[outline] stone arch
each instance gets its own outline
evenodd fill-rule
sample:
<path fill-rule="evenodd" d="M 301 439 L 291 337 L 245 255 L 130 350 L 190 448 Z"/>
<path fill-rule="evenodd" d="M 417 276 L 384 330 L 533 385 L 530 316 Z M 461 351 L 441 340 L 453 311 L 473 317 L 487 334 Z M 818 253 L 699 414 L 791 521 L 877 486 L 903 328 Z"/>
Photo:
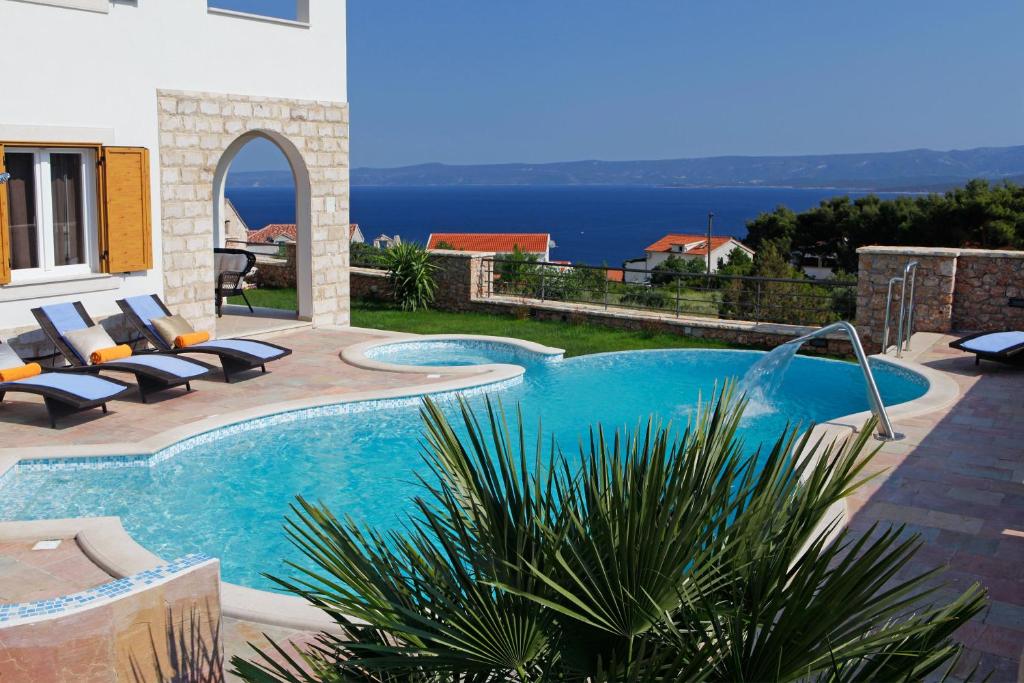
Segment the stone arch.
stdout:
<path fill-rule="evenodd" d="M 161 249 L 158 267 L 163 271 L 164 297 L 169 307 L 204 329 L 215 329 L 213 249 L 221 240 L 224 186 L 228 169 L 241 147 L 256 137 L 268 139 L 279 148 L 289 161 L 296 187 L 297 253 L 297 281 L 299 293 L 299 316 L 317 325 L 347 325 L 349 321 L 349 214 L 348 105 L 343 102 L 328 102 L 229 94 L 158 90 Z"/>
<path fill-rule="evenodd" d="M 313 309 L 311 198 L 311 186 L 309 172 L 301 153 L 286 136 L 271 130 L 255 129 L 240 135 L 226 148 L 216 166 L 213 178 L 213 217 L 214 245 L 224 246 L 223 224 L 226 179 L 233 160 L 243 147 L 256 138 L 268 139 L 285 155 L 291 170 L 295 189 L 296 251 L 296 281 L 298 304 L 298 318 L 303 319 L 313 319 Z"/>

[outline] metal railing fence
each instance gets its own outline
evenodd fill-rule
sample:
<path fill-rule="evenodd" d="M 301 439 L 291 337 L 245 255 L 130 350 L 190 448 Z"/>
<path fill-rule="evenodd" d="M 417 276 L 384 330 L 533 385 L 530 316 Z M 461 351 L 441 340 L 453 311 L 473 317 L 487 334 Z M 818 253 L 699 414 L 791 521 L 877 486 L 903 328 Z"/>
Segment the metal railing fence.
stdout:
<path fill-rule="evenodd" d="M 721 319 L 820 326 L 841 320 L 854 318 L 856 313 L 856 279 L 833 280 L 799 279 L 696 273 L 673 273 L 663 271 L 572 265 L 495 258 L 483 260 L 478 291 L 485 297 L 504 296 L 543 301 L 558 301 L 597 305 L 606 308 L 621 308 L 654 311 L 682 316 L 697 316 Z"/>

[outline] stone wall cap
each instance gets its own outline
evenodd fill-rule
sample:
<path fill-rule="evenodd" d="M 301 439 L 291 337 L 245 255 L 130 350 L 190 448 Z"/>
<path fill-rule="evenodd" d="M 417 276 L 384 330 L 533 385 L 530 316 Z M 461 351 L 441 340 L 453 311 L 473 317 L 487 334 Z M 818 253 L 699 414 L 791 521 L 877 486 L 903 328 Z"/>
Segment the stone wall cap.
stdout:
<path fill-rule="evenodd" d="M 1012 250 L 967 249 L 962 249 L 959 256 L 969 256 L 983 258 L 1005 258 L 1024 259 L 1024 251 Z"/>
<path fill-rule="evenodd" d="M 496 252 L 467 251 L 462 250 L 431 249 L 427 251 L 431 254 L 433 254 L 450 257 L 461 257 L 465 258 L 480 257 L 492 257 L 496 256 Z"/>
<path fill-rule="evenodd" d="M 857 254 L 876 254 L 922 256 L 946 256 L 951 257 L 968 256 L 984 258 L 1024 258 L 1024 251 L 1016 250 L 1008 250 L 965 248 L 951 248 L 908 246 L 891 246 L 874 245 L 857 248 Z"/>
<path fill-rule="evenodd" d="M 857 254 L 880 254 L 897 255 L 920 256 L 942 256 L 955 257 L 960 255 L 964 250 L 957 248 L 924 247 L 920 246 L 890 246 L 875 245 L 857 248 Z"/>

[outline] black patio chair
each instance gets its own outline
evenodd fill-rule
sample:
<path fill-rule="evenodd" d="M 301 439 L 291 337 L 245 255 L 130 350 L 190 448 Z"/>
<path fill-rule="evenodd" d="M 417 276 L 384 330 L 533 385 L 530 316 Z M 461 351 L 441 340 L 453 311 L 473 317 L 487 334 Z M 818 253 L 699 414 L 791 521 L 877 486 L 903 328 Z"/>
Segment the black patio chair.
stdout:
<path fill-rule="evenodd" d="M 131 390 L 130 386 L 120 381 L 72 372 L 50 371 L 30 377 L 0 383 L 0 404 L 8 393 L 26 393 L 41 396 L 48 414 L 51 428 L 56 428 L 58 419 L 81 411 L 99 407 L 107 414 L 107 402 L 122 397 Z M 0 368 L 8 369 L 21 367 L 26 364 L 9 345 L 0 340 Z"/>
<path fill-rule="evenodd" d="M 948 346 L 967 352 L 975 354 L 975 365 L 979 365 L 981 360 L 986 360 L 1013 365 L 1024 365 L 1024 331 L 1008 331 L 975 333 L 952 342 Z"/>
<path fill-rule="evenodd" d="M 254 269 L 256 262 L 256 254 L 242 249 L 228 248 L 215 248 L 216 310 L 218 317 L 222 317 L 222 307 L 224 298 L 234 296 L 241 296 L 252 314 L 253 308 L 246 295 L 243 287 L 245 279 Z"/>
<path fill-rule="evenodd" d="M 127 320 L 155 349 L 174 354 L 215 354 L 222 364 L 225 382 L 231 382 L 232 375 L 259 367 L 266 374 L 266 363 L 285 357 L 293 352 L 289 349 L 269 342 L 246 339 L 214 339 L 183 348 L 174 348 L 158 334 L 151 321 L 156 318 L 171 316 L 170 311 L 157 295 L 140 295 L 117 301 Z"/>
<path fill-rule="evenodd" d="M 81 358 L 76 350 L 69 344 L 64 336 L 67 332 L 96 326 L 80 302 L 41 306 L 31 310 L 43 331 L 69 364 L 78 371 L 88 373 L 113 372 L 130 373 L 135 376 L 142 402 L 146 404 L 149 394 L 184 385 L 187 391 L 192 391 L 190 381 L 207 377 L 215 371 L 215 367 L 201 361 L 182 359 L 168 353 L 147 353 L 91 366 L 88 359 Z"/>

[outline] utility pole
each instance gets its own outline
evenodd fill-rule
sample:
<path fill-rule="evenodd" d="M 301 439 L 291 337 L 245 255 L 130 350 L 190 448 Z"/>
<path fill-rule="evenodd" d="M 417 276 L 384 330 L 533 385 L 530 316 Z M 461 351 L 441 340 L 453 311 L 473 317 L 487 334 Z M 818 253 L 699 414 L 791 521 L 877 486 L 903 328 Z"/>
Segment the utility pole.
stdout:
<path fill-rule="evenodd" d="M 707 233 L 707 240 L 706 244 L 707 254 L 707 275 L 710 276 L 712 271 L 712 246 L 711 242 L 713 226 L 713 222 L 714 214 L 710 210 L 708 214 Z"/>

